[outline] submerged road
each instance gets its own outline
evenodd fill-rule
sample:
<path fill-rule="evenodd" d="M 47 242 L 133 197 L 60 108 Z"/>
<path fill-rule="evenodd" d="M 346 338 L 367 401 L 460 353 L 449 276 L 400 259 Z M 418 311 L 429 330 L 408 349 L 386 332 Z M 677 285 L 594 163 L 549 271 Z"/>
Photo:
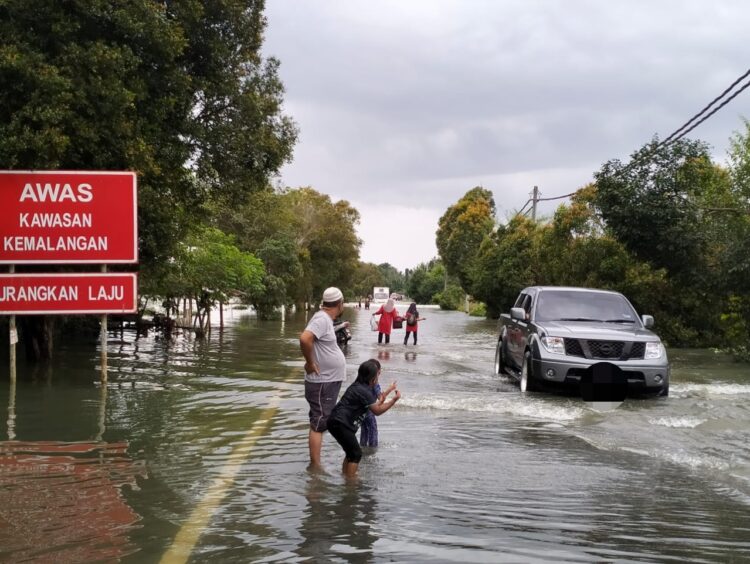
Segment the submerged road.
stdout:
<path fill-rule="evenodd" d="M 578 398 L 521 392 L 511 380 L 492 375 L 496 323 L 456 313 L 424 308 L 418 346 L 401 344 L 404 331 L 396 331 L 390 345 L 378 346 L 365 309 L 347 311 L 354 337 L 346 349 L 350 382 L 360 362 L 373 357 L 382 361 L 384 382 L 397 379 L 404 399 L 379 420 L 381 447 L 365 453 L 357 483 L 346 483 L 339 471 L 342 453 L 330 436 L 324 440 L 324 474 L 307 472 L 307 432 L 298 337 L 305 317 L 263 323 L 241 311 L 229 312 L 227 329 L 204 343 L 181 337 L 168 341 L 152 336 L 136 341 L 134 333 L 109 337 L 110 381 L 105 391 L 95 386 L 98 352 L 86 343 L 68 344 L 50 367 L 20 367 L 16 390 L 3 385 L 0 400 L 6 408 L 7 439 L 0 446 L 0 560 L 118 560 L 138 562 L 264 561 L 305 562 L 458 562 L 743 561 L 750 552 L 750 387 L 747 368 L 708 351 L 672 350 L 673 376 L 669 399 L 629 400 L 613 411 L 596 412 Z"/>

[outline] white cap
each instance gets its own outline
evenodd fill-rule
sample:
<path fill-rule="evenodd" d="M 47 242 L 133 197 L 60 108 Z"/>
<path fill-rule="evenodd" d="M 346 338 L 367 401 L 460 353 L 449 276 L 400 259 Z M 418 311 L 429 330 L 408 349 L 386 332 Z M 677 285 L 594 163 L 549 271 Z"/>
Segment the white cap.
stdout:
<path fill-rule="evenodd" d="M 333 287 L 328 287 L 323 293 L 323 303 L 332 303 L 337 302 L 343 299 L 343 294 L 339 288 Z"/>

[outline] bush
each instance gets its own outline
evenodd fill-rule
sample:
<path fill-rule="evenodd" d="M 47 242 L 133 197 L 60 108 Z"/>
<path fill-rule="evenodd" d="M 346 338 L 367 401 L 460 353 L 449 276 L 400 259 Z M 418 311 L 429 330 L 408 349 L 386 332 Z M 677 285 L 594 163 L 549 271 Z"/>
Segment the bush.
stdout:
<path fill-rule="evenodd" d="M 476 317 L 487 317 L 487 310 L 486 305 L 482 302 L 471 302 L 469 309 L 469 315 Z"/>
<path fill-rule="evenodd" d="M 455 285 L 449 285 L 447 289 L 434 295 L 432 300 L 437 302 L 442 310 L 459 310 L 463 309 L 465 294 L 459 286 Z"/>

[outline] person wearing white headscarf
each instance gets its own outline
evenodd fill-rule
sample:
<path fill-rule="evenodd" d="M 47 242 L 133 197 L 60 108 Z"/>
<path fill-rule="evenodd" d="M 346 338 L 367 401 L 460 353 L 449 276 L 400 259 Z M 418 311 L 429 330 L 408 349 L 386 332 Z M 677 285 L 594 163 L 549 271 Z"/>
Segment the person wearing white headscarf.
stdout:
<path fill-rule="evenodd" d="M 393 299 L 389 298 L 372 316 L 381 315 L 378 324 L 378 343 L 381 344 L 384 336 L 386 345 L 390 342 L 390 336 L 394 319 L 399 316 Z"/>

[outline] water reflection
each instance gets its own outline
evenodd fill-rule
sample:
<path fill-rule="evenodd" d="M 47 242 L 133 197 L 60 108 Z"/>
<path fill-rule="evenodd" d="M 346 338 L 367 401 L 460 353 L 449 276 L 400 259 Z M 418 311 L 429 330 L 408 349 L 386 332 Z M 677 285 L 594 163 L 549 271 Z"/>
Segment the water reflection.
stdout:
<path fill-rule="evenodd" d="M 404 353 L 404 359 L 408 362 L 416 362 L 417 357 L 417 353 L 413 351 L 409 351 Z"/>
<path fill-rule="evenodd" d="M 359 480 L 340 484 L 327 483 L 324 476 L 312 473 L 306 485 L 305 496 L 307 503 L 301 527 L 301 532 L 304 540 L 298 549 L 299 555 L 315 562 L 330 562 L 335 555 L 340 556 L 340 561 L 365 563 L 373 560 L 373 545 L 377 537 L 372 530 L 377 512 L 376 496 Z"/>
<path fill-rule="evenodd" d="M 83 443 L 7 441 L 0 444 L 0 509 L 3 524 L 0 528 L 0 544 L 5 554 L 12 554 L 14 561 L 35 562 L 49 561 L 50 554 L 54 554 L 54 560 L 73 562 L 115 560 L 137 550 L 128 537 L 140 518 L 122 498 L 121 488 L 125 485 L 136 488 L 136 476 L 146 477 L 145 467 L 127 457 L 127 443 Z"/>
<path fill-rule="evenodd" d="M 391 356 L 391 352 L 388 350 L 378 350 L 377 356 L 378 360 L 382 361 L 386 361 L 390 360 Z"/>

